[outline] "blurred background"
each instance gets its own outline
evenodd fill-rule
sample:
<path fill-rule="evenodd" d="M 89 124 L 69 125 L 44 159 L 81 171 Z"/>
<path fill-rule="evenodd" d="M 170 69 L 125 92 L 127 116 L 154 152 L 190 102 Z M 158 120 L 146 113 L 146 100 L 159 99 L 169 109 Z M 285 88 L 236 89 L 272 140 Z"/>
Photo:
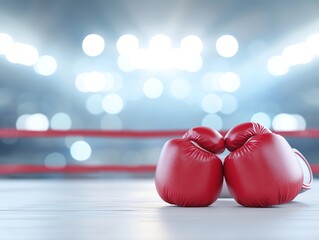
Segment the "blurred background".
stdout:
<path fill-rule="evenodd" d="M 27 1 L 9 0 L 0 0 L 0 127 L 27 130 L 59 130 L 82 129 L 119 130 L 171 130 L 188 129 L 198 125 L 208 126 L 218 130 L 226 130 L 241 122 L 252 121 L 259 122 L 271 129 L 287 131 L 319 128 L 319 0 L 265 1 L 244 0 L 240 1 L 188 0 L 171 1 L 167 0 L 79 0 L 75 1 L 55 0 L 31 0 Z M 36 164 L 62 168 L 69 164 L 89 165 L 112 164 L 127 165 L 156 164 L 165 138 L 147 139 L 121 139 L 77 137 L 60 138 L 32 138 L 20 139 L 0 138 L 0 163 Z M 319 163 L 318 139 L 288 138 L 289 142 L 304 153 L 310 163 Z"/>

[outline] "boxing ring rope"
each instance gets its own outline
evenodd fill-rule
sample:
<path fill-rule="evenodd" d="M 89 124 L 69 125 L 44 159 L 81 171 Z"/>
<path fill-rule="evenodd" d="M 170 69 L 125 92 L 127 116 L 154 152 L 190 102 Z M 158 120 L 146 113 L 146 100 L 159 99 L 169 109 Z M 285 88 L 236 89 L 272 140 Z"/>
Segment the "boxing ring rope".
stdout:
<path fill-rule="evenodd" d="M 24 138 L 47 137 L 68 137 L 72 136 L 92 137 L 115 138 L 155 138 L 172 137 L 181 136 L 188 130 L 155 130 L 145 131 L 123 130 L 58 130 L 36 131 L 23 130 L 9 129 L 0 129 L 0 138 Z"/>
<path fill-rule="evenodd" d="M 92 137 L 115 138 L 153 138 L 176 137 L 181 136 L 188 131 L 188 129 L 174 130 L 116 130 L 85 130 L 81 129 L 67 130 L 58 130 L 36 131 L 28 130 L 6 129 L 0 129 L 0 138 L 25 138 L 48 137 L 66 137 L 75 136 Z M 305 138 L 319 138 L 319 129 L 306 129 L 308 130 L 294 131 L 271 131 L 278 134 L 284 137 Z M 218 131 L 223 135 L 227 134 L 227 130 L 222 130 L 224 131 Z"/>
<path fill-rule="evenodd" d="M 142 131 L 138 130 L 85 130 L 81 129 L 67 130 L 51 130 L 41 131 L 21 130 L 4 128 L 0 130 L 0 138 L 39 138 L 70 137 L 77 137 L 75 136 L 88 137 L 115 138 L 131 138 L 135 139 L 140 138 L 170 138 L 179 137 L 188 131 L 188 129 L 174 130 L 146 130 Z M 102 172 L 118 172 L 141 173 L 155 173 L 156 165 L 98 165 L 94 166 L 90 165 L 68 165 L 61 167 L 50 167 L 43 165 L 27 164 L 4 164 L 0 166 L 0 175 L 18 174 L 41 173 L 59 173 L 74 174 Z M 296 131 L 272 131 L 275 133 L 279 134 L 284 137 L 297 138 L 319 138 L 319 129 L 306 129 L 308 130 Z M 319 174 L 319 164 L 310 164 L 314 174 Z M 227 134 L 227 130 L 219 132 L 223 135 Z"/>
<path fill-rule="evenodd" d="M 85 165 L 87 166 L 81 165 L 67 165 L 63 167 L 48 167 L 44 165 L 40 165 L 28 164 L 29 165 L 21 164 L 7 164 L 0 166 L 0 175 L 21 174 L 32 174 L 39 173 L 37 174 L 52 173 L 78 174 L 86 173 L 107 172 L 118 172 L 141 173 L 154 173 L 157 165 L 139 165 L 135 166 L 119 165 L 101 165 L 95 166 Z"/>

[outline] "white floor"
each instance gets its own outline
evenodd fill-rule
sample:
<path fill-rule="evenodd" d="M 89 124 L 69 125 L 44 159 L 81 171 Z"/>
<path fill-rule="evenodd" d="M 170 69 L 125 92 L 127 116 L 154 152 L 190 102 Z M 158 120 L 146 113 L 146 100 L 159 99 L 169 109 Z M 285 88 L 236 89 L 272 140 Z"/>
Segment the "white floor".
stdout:
<path fill-rule="evenodd" d="M 0 239 L 44 240 L 49 239 L 86 240 L 105 239 L 192 239 L 196 240 L 207 239 L 251 239 L 255 240 L 266 239 L 308 239 L 319 239 L 319 180 L 314 181 L 313 189 L 298 196 L 292 203 L 271 208 L 247 208 L 239 206 L 233 199 L 220 199 L 208 208 L 183 208 L 171 206 L 165 203 L 158 197 L 152 179 L 146 180 L 46 180 L 12 180 L 0 179 Z"/>

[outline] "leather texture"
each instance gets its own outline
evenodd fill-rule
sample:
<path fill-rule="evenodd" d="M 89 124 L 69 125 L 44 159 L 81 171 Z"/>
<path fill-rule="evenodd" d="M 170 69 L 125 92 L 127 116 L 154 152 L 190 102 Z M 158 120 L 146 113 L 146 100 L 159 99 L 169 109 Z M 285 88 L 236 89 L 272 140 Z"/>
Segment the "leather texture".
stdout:
<path fill-rule="evenodd" d="M 181 139 L 172 139 L 164 144 L 157 166 L 155 174 L 155 183 L 158 194 L 165 202 L 185 207 L 202 207 L 211 205 L 219 196 L 222 188 L 223 180 L 223 168 L 221 159 L 216 154 L 225 150 L 223 137 L 216 131 L 205 127 L 198 127 L 189 130 Z"/>
<path fill-rule="evenodd" d="M 225 136 L 225 144 L 227 149 L 232 152 L 224 159 L 224 173 L 228 188 L 231 194 L 238 203 L 244 206 L 251 207 L 267 207 L 290 202 L 302 191 L 304 178 L 303 171 L 299 161 L 294 151 L 286 140 L 281 136 L 273 133 L 268 129 L 257 123 L 250 122 L 241 124 L 231 129 Z"/>

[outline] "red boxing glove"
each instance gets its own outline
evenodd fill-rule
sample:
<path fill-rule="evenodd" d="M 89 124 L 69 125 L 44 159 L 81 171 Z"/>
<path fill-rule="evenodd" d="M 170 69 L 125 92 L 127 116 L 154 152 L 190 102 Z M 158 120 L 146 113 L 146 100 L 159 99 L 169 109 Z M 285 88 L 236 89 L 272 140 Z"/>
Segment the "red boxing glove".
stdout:
<path fill-rule="evenodd" d="M 225 143 L 226 147 L 231 153 L 225 158 L 224 165 L 225 178 L 229 191 L 237 202 L 243 206 L 252 207 L 266 207 L 290 202 L 301 192 L 311 188 L 312 178 L 312 173 L 309 165 L 304 157 L 296 150 L 292 149 L 286 140 L 281 136 L 272 132 L 258 123 L 252 123 L 251 122 L 241 124 L 231 129 L 225 136 Z M 308 176 L 304 176 L 304 172 L 308 172 Z"/>
<path fill-rule="evenodd" d="M 171 139 L 164 145 L 156 168 L 155 177 L 155 183 L 158 194 L 165 202 L 185 207 L 202 207 L 210 205 L 218 198 L 222 188 L 223 178 L 223 169 L 221 159 L 214 154 L 224 152 L 224 140 L 221 134 L 214 130 L 204 127 L 197 127 L 190 130 L 180 139 Z"/>

